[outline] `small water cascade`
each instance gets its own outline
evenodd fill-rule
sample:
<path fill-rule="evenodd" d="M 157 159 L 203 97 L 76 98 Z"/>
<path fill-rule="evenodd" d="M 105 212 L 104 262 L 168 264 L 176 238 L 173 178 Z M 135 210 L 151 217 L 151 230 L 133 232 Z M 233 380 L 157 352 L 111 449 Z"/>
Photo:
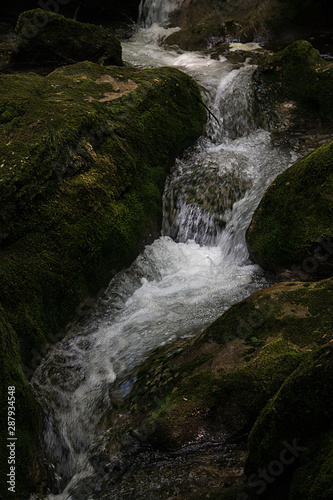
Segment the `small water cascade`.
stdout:
<path fill-rule="evenodd" d="M 153 24 L 157 24 L 162 25 L 166 21 L 167 21 L 170 15 L 184 0 L 141 0 L 139 7 L 139 24 L 144 24 L 147 28 Z"/>
<path fill-rule="evenodd" d="M 124 395 L 130 391 L 138 368 L 155 348 L 194 335 L 213 321 L 228 308 L 254 291 L 267 285 L 263 272 L 249 261 L 245 240 L 245 232 L 252 215 L 266 188 L 276 175 L 296 160 L 296 153 L 272 146 L 269 132 L 257 128 L 253 114 L 253 99 L 250 82 L 254 67 L 246 63 L 237 68 L 224 58 L 218 60 L 196 53 L 181 53 L 161 48 L 156 41 L 169 30 L 153 24 L 165 20 L 169 12 L 178 5 L 179 1 L 141 1 L 141 16 L 150 27 L 139 30 L 133 38 L 123 43 L 123 57 L 129 63 L 142 67 L 170 65 L 180 68 L 195 78 L 203 89 L 203 96 L 212 113 L 208 121 L 206 134 L 176 162 L 166 184 L 164 196 L 164 218 L 162 235 L 140 255 L 128 270 L 120 273 L 114 278 L 94 309 L 84 322 L 72 328 L 66 337 L 54 347 L 35 372 L 32 382 L 32 387 L 45 412 L 44 452 L 55 471 L 55 482 L 60 493 L 48 498 L 85 500 L 89 498 L 112 499 L 134 498 L 126 493 L 126 485 L 117 494 L 108 475 L 109 488 L 96 472 L 93 457 L 98 447 L 103 450 L 103 439 L 98 434 L 98 426 L 109 407 L 115 385 Z M 145 498 L 164 498 L 148 494 Z"/>

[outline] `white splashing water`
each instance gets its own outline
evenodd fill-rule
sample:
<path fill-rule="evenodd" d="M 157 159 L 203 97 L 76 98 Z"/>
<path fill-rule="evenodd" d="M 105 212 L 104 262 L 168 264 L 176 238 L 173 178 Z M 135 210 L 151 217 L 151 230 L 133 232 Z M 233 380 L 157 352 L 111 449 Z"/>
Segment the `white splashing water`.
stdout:
<path fill-rule="evenodd" d="M 178 7 L 179 7 L 183 0 L 141 0 L 139 7 L 139 24 L 144 24 L 147 28 L 153 24 L 161 25 L 168 20 L 171 13 Z"/>
<path fill-rule="evenodd" d="M 116 276 L 99 302 L 95 310 L 83 326 L 73 328 L 64 340 L 55 346 L 36 371 L 32 381 L 33 388 L 46 413 L 45 454 L 56 470 L 56 474 L 64 480 L 71 481 L 63 493 L 49 498 L 70 499 L 76 483 L 86 477 L 93 477 L 93 468 L 89 463 L 89 447 L 94 443 L 98 425 L 108 407 L 115 379 L 122 380 L 126 389 L 128 380 L 153 349 L 171 341 L 193 335 L 209 324 L 233 304 L 266 284 L 260 269 L 249 262 L 245 239 L 245 232 L 252 215 L 266 188 L 276 175 L 296 160 L 296 154 L 271 147 L 270 133 L 256 128 L 252 112 L 252 101 L 250 81 L 253 67 L 245 64 L 238 70 L 223 58 L 217 61 L 196 53 L 183 53 L 162 49 L 155 41 L 167 31 L 156 26 L 150 28 L 139 31 L 133 39 L 123 44 L 123 58 L 136 66 L 147 67 L 168 65 L 178 67 L 193 76 L 205 90 L 204 96 L 215 116 L 210 117 L 207 127 L 207 134 L 182 158 L 177 161 L 166 187 L 164 199 L 165 210 L 163 235 L 145 250 L 128 270 Z M 230 200 L 230 184 L 232 180 L 240 185 L 238 199 L 225 209 Z M 193 200 L 193 194 L 200 195 L 205 195 L 198 200 Z"/>

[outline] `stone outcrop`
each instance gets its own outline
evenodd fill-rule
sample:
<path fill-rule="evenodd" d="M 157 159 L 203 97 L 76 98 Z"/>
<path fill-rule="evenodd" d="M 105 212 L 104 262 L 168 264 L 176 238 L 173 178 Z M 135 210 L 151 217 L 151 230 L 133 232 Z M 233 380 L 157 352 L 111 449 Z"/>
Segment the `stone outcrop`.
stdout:
<path fill-rule="evenodd" d="M 305 362 L 287 379 L 273 399 L 268 404 L 260 416 L 251 432 L 249 439 L 249 454 L 246 464 L 246 470 L 249 475 L 254 474 L 253 481 L 265 483 L 260 471 L 264 470 L 271 473 L 265 489 L 269 491 L 272 482 L 278 482 L 283 473 L 289 477 L 291 494 L 288 498 L 301 499 L 329 498 L 332 491 L 332 470 L 330 466 L 332 462 L 332 433 L 331 426 L 333 409 L 332 403 L 333 346 L 331 341 L 314 354 Z M 275 475 L 278 466 L 281 472 Z"/>
<path fill-rule="evenodd" d="M 259 113 L 262 118 L 264 126 L 274 130 L 282 131 L 294 128 L 312 127 L 316 124 L 333 124 L 333 62 L 322 59 L 318 50 L 314 49 L 308 41 L 298 40 L 281 51 L 267 56 L 262 60 L 253 76 L 254 89 Z"/>
<path fill-rule="evenodd" d="M 21 14 L 16 27 L 17 35 L 16 45 L 10 57 L 11 63 L 24 63 L 30 65 L 50 64 L 56 66 L 60 64 L 70 64 L 85 60 L 106 65 L 122 65 L 121 48 L 120 42 L 110 33 L 98 26 L 90 24 L 81 23 L 64 17 L 58 14 L 47 12 L 41 9 L 35 9 Z"/>
<path fill-rule="evenodd" d="M 266 403 L 274 396 L 286 379 L 312 352 L 332 338 L 333 332 L 330 326 L 330 316 L 333 307 L 332 278 L 318 283 L 281 283 L 255 293 L 247 299 L 233 306 L 198 337 L 171 359 L 165 351 L 153 356 L 140 371 L 137 384 L 133 391 L 135 414 L 149 415 L 146 425 L 151 427 L 150 441 L 159 447 L 175 448 L 198 439 L 198 434 L 214 435 L 219 433 L 229 437 L 239 436 L 249 431 Z"/>
<path fill-rule="evenodd" d="M 333 142 L 329 142 L 302 159 L 279 175 L 266 191 L 257 209 L 254 214 L 246 235 L 248 246 L 252 258 L 264 268 L 279 274 L 286 270 L 304 280 L 331 276 L 333 272 L 332 243 L 333 227 L 332 216 L 333 212 L 332 199 L 333 180 L 332 173 L 332 164 Z"/>

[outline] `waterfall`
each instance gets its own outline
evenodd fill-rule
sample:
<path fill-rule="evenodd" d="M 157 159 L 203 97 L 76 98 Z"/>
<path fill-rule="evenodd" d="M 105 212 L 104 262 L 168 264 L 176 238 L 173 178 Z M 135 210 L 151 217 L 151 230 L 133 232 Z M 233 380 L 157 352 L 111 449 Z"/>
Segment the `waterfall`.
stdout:
<path fill-rule="evenodd" d="M 140 255 L 130 267 L 114 278 L 92 312 L 84 322 L 72 328 L 66 337 L 54 347 L 36 370 L 31 383 L 36 396 L 45 412 L 44 447 L 45 457 L 55 470 L 55 490 L 63 492 L 48 498 L 80 500 L 92 498 L 110 499 L 135 498 L 120 495 L 109 485 L 112 474 L 102 479 L 95 457 L 104 454 L 103 436 L 98 436 L 98 426 L 110 407 L 114 391 L 125 394 L 132 388 L 137 369 L 154 349 L 179 339 L 190 338 L 212 322 L 232 305 L 267 284 L 263 272 L 249 261 L 245 240 L 245 231 L 266 188 L 276 175 L 297 160 L 294 152 L 272 146 L 269 132 L 257 128 L 253 115 L 253 99 L 250 82 L 254 67 L 246 63 L 237 68 L 224 58 L 213 60 L 208 56 L 195 53 L 180 53 L 162 48 L 153 41 L 157 27 L 141 29 L 131 40 L 122 43 L 124 60 L 141 67 L 170 65 L 180 68 L 195 78 L 203 89 L 203 97 L 215 116 L 209 117 L 206 134 L 177 160 L 166 183 L 164 195 L 164 215 L 162 235 Z M 141 2 L 141 12 L 149 22 L 161 21 L 179 1 Z M 147 498 L 162 498 L 153 494 Z"/>
<path fill-rule="evenodd" d="M 162 24 L 168 20 L 170 14 L 181 4 L 183 0 L 141 0 L 139 7 L 139 23 L 144 24 L 147 28 L 153 24 Z"/>

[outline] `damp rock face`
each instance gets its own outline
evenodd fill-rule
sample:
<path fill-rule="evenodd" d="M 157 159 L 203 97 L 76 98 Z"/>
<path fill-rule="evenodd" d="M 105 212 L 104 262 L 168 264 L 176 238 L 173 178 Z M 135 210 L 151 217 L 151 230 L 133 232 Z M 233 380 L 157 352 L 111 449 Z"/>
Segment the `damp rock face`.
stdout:
<path fill-rule="evenodd" d="M 312 126 L 316 123 L 333 124 L 333 66 L 331 61 L 325 61 L 320 55 L 319 51 L 313 48 L 309 42 L 302 40 L 298 40 L 280 51 L 263 59 L 253 75 L 253 81 L 258 108 L 261 116 L 263 116 L 264 126 L 279 131 L 297 127 Z"/>
<path fill-rule="evenodd" d="M 311 36 L 314 25 L 325 32 L 325 28 L 333 14 L 331 0 L 300 2 L 296 2 L 292 0 L 268 0 L 264 3 L 260 0 L 184 0 L 175 11 L 171 14 L 170 21 L 173 26 L 179 26 L 181 30 L 170 35 L 166 41 L 169 45 L 176 45 L 185 50 L 195 50 L 219 48 L 231 40 L 237 40 L 242 42 L 259 41 L 281 41 L 284 45 L 300 38 L 300 33 L 304 33 L 303 37 Z"/>
<path fill-rule="evenodd" d="M 35 9 L 30 11 L 23 12 L 19 17 L 16 28 L 18 38 L 11 56 L 11 63 L 41 64 L 45 63 L 52 64 L 72 64 L 84 60 L 107 65 L 122 65 L 121 44 L 113 35 L 99 26 L 78 22 L 55 13 L 45 11 L 41 9 Z"/>
<path fill-rule="evenodd" d="M 164 224 L 164 231 L 177 241 L 186 241 L 191 238 L 200 243 L 211 244 L 224 228 L 228 219 L 228 215 L 235 202 L 241 199 L 251 186 L 251 181 L 246 171 L 246 158 L 241 154 L 235 156 L 226 151 L 223 160 L 217 164 L 207 153 L 205 157 L 200 156 L 197 161 L 188 165 L 183 170 L 183 163 L 187 161 L 186 157 L 176 161 L 178 172 L 175 183 L 168 182 L 166 188 L 168 204 L 165 203 L 166 213 Z M 180 240 L 179 227 L 182 227 L 182 235 Z"/>

